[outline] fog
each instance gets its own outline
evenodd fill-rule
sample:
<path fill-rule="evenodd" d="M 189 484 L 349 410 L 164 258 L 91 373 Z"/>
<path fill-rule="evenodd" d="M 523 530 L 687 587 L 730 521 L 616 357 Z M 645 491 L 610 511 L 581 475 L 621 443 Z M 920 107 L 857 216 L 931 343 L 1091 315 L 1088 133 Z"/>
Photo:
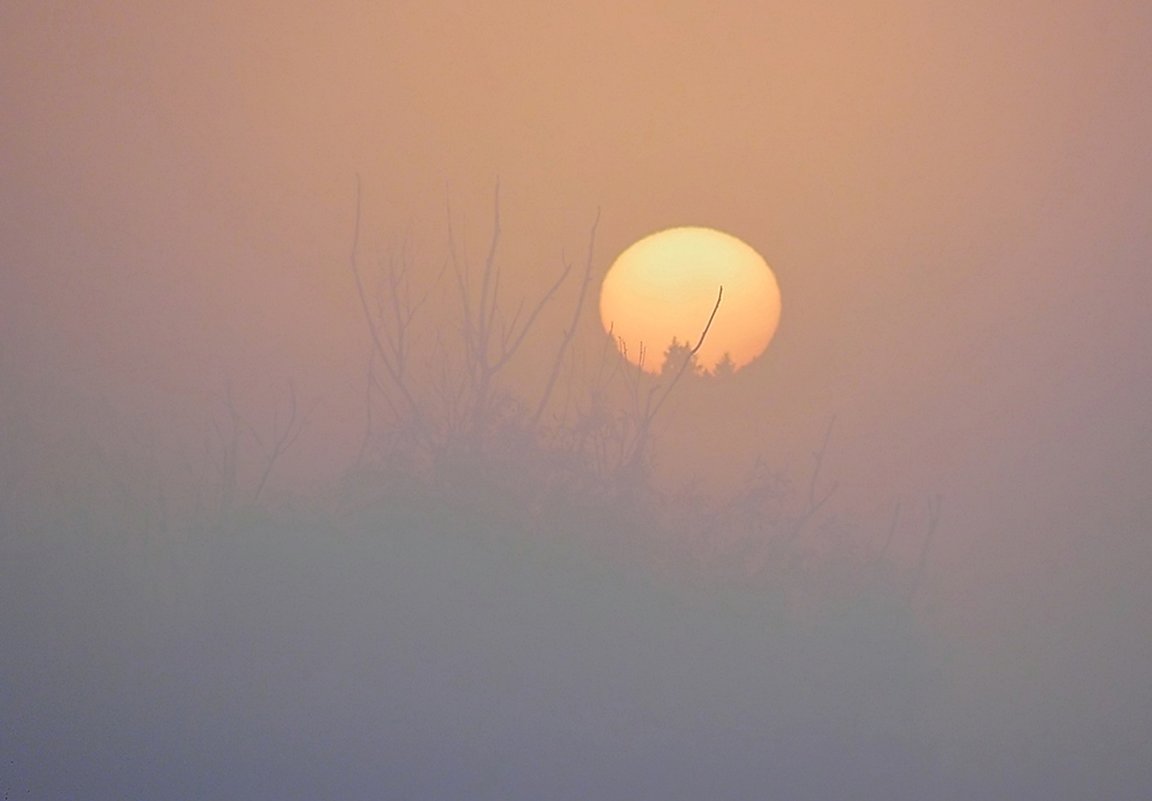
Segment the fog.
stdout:
<path fill-rule="evenodd" d="M 0 698 L 0 790 L 13 798 L 676 798 L 1141 799 L 1152 793 L 1152 398 L 1150 236 L 1152 15 L 1143 3 L 808 4 L 588 3 L 562 9 L 517 3 L 152 4 L 128 0 L 87 8 L 15 2 L 0 7 Z M 733 376 L 641 376 L 615 354 L 595 315 L 598 285 L 616 255 L 643 235 L 675 225 L 710 225 L 746 240 L 773 266 L 784 299 L 780 329 L 765 355 Z M 497 214 L 495 315 L 477 313 Z M 471 348 L 488 320 L 491 350 Z"/>

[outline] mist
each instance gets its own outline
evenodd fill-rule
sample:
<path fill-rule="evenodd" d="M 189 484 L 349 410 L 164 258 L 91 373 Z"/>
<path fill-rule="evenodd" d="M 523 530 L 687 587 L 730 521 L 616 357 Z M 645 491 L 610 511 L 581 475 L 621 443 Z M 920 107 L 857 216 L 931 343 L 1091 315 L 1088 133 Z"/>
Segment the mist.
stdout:
<path fill-rule="evenodd" d="M 829 10 L 790 2 L 718 9 L 690 1 L 546 8 L 518 3 L 213 4 L 180 10 L 126 0 L 90 9 L 13 2 L 0 9 L 0 690 L 0 790 L 13 798 L 1134 798 L 1152 793 L 1152 421 L 1149 104 L 1152 17 L 1142 3 L 845 4 Z M 639 237 L 676 225 L 712 226 L 744 239 L 771 264 L 782 291 L 781 327 L 764 356 L 733 375 L 642 375 L 619 356 L 596 317 L 597 290 L 613 259 Z"/>

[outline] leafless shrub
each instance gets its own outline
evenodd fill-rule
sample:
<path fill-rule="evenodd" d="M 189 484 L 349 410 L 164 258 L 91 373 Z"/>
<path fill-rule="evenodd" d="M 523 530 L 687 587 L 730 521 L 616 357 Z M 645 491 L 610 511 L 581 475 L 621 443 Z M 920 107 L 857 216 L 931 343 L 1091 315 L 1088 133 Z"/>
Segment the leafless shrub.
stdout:
<path fill-rule="evenodd" d="M 711 374 L 700 369 L 696 360 L 725 296 L 722 286 L 695 343 L 670 343 L 660 373 L 647 372 L 648 345 L 629 355 L 610 332 L 589 352 L 582 352 L 575 338 L 592 281 L 599 214 L 593 222 L 582 271 L 563 256 L 555 275 L 535 299 L 508 303 L 501 260 L 502 228 L 499 185 L 493 195 L 490 230 L 480 261 L 474 264 L 448 207 L 447 261 L 437 269 L 419 270 L 406 244 L 387 255 L 375 286 L 366 281 L 358 265 L 361 201 L 358 185 L 350 263 L 373 350 L 367 368 L 365 433 L 358 460 L 360 466 L 378 465 L 405 486 L 415 478 L 444 501 L 499 515 L 515 510 L 521 522 L 538 528 L 561 527 L 574 519 L 606 540 L 618 533 L 709 570 L 718 569 L 752 582 L 806 581 L 814 572 L 853 571 L 857 577 L 882 575 L 871 566 L 888 563 L 897 513 L 878 550 L 856 538 L 861 534 L 828 513 L 838 483 L 825 477 L 825 464 L 836 420 L 831 420 L 814 452 L 807 480 L 797 486 L 781 472 L 759 461 L 736 491 L 718 499 L 688 485 L 671 494 L 656 489 L 651 475 L 656 426 L 673 395 L 687 381 L 725 380 L 735 369 L 728 358 Z M 538 394 L 513 392 L 503 380 L 508 368 L 530 340 L 536 349 L 550 338 L 536 329 L 546 305 L 559 300 L 573 273 L 580 273 L 570 299 L 571 313 L 566 327 L 555 334 Z M 429 306 L 430 278 L 438 302 L 449 302 L 454 325 L 431 325 L 422 316 Z M 908 581 L 915 585 L 924 568 L 921 563 Z M 924 555 L 935 526 L 933 516 Z"/>
<path fill-rule="evenodd" d="M 530 449 L 542 457 L 560 441 L 546 436 L 550 421 L 546 417 L 563 373 L 591 283 L 597 219 L 593 223 L 584 265 L 573 305 L 571 321 L 554 348 L 549 370 L 537 399 L 530 404 L 504 387 L 501 377 L 523 349 L 545 308 L 554 300 L 573 272 L 575 265 L 564 257 L 553 280 L 532 304 L 520 300 L 509 313 L 506 306 L 500 252 L 502 232 L 499 185 L 494 192 L 491 231 L 481 265 L 473 265 L 448 207 L 448 261 L 436 276 L 437 283 L 447 272 L 453 287 L 456 328 L 440 326 L 420 337 L 420 315 L 428 295 L 428 286 L 418 295 L 413 288 L 412 265 L 405 247 L 383 264 L 375 304 L 358 264 L 361 204 L 358 184 L 351 267 L 373 350 L 368 370 L 366 425 L 359 461 L 363 464 L 376 455 L 380 461 L 403 462 L 432 480 L 456 481 L 467 471 L 492 470 L 496 463 L 506 462 L 511 441 L 524 456 Z M 426 352 L 414 354 L 411 348 L 421 338 Z M 422 363 L 421 372 L 410 368 L 414 358 Z"/>
<path fill-rule="evenodd" d="M 204 475 L 199 484 L 208 486 L 212 494 L 211 499 L 201 499 L 201 505 L 207 500 L 213 525 L 223 525 L 239 511 L 257 506 L 268 485 L 270 478 L 288 450 L 295 444 L 315 408 L 315 402 L 303 416 L 299 414 L 294 383 L 288 380 L 286 408 L 283 417 L 278 407 L 273 412 L 271 425 L 263 431 L 242 414 L 237 403 L 231 381 L 227 381 L 218 412 L 211 419 L 210 431 L 203 440 Z"/>

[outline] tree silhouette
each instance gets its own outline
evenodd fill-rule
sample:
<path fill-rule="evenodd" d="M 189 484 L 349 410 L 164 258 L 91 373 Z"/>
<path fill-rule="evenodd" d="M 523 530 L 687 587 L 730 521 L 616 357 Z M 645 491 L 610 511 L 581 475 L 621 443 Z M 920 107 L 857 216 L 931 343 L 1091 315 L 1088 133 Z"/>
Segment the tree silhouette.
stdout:
<path fill-rule="evenodd" d="M 735 364 L 731 357 L 730 353 L 725 352 L 720 360 L 712 370 L 711 374 L 714 378 L 723 380 L 732 376 L 736 370 Z"/>
<path fill-rule="evenodd" d="M 664 354 L 664 360 L 661 370 L 661 377 L 674 377 L 683 367 L 686 373 L 697 376 L 703 372 L 703 368 L 697 361 L 695 352 L 691 345 L 686 342 L 682 343 L 674 336 Z"/>

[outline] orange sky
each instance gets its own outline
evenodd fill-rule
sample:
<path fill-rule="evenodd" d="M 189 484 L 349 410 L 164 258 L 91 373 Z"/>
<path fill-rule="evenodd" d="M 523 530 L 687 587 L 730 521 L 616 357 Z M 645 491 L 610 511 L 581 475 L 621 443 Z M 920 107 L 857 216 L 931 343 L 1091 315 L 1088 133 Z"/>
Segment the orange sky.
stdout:
<path fill-rule="evenodd" d="M 449 200 L 477 257 L 486 237 L 492 188 L 501 181 L 508 286 L 528 294 L 545 286 L 563 252 L 580 259 L 598 207 L 597 276 L 625 246 L 651 231 L 682 224 L 713 225 L 745 239 L 773 265 L 784 295 L 784 322 L 767 356 L 739 376 L 722 408 L 702 410 L 703 426 L 678 440 L 697 460 L 747 464 L 760 452 L 800 470 L 832 414 L 838 419 L 829 465 L 865 510 L 938 492 L 948 497 L 955 548 L 984 548 L 1003 520 L 1017 520 L 1024 552 L 1038 527 L 1140 508 L 1152 450 L 1147 315 L 1152 117 L 1146 99 L 1151 19 L 1144 3 L 898 3 L 820 4 L 590 3 L 561 8 L 524 3 L 212 3 L 176 9 L 128 0 L 80 8 L 58 3 L 6 4 L 0 12 L 0 330 L 7 359 L 130 406 L 149 393 L 170 401 L 216 391 L 226 373 L 258 399 L 292 376 L 311 397 L 324 397 L 329 421 L 354 418 L 367 346 L 347 265 L 356 174 L 363 176 L 366 261 L 406 235 L 430 269 L 445 253 L 445 206 Z M 560 304 L 540 330 L 559 331 L 568 311 Z M 597 334 L 593 302 L 582 336 Z"/>
<path fill-rule="evenodd" d="M 949 698 L 931 700 L 960 749 L 922 752 L 945 779 L 937 797 L 1049 797 L 1123 797 L 1107 781 L 1148 784 L 1152 667 L 1152 127 L 1152 4 L 1146 0 L 778 1 L 624 0 L 548 3 L 525 0 L 203 0 L 199 2 L 7 0 L 0 8 L 0 525 L 9 522 L 5 500 L 93 463 L 114 482 L 117 453 L 171 437 L 185 481 L 229 380 L 243 412 L 266 425 L 288 379 L 316 412 L 274 479 L 333 482 L 358 452 L 369 345 L 349 265 L 358 175 L 364 192 L 360 263 L 366 270 L 404 239 L 421 278 L 437 273 L 447 255 L 447 204 L 465 252 L 482 259 L 499 181 L 507 304 L 539 296 L 566 257 L 580 266 L 597 213 L 596 280 L 631 242 L 672 225 L 712 226 L 743 239 L 772 266 L 784 298 L 781 325 L 766 355 L 724 384 L 675 395 L 657 426 L 654 459 L 669 485 L 699 476 L 735 481 L 760 457 L 802 481 L 831 418 L 835 420 L 823 474 L 840 485 L 831 513 L 882 537 L 895 502 L 905 510 L 896 551 L 915 557 L 931 497 L 942 497 L 939 532 L 914 613 L 926 620 Z M 279 781 L 320 767 L 294 746 L 312 728 L 332 773 L 388 756 L 359 721 L 373 707 L 395 728 L 388 661 L 399 658 L 415 676 L 411 708 L 428 741 L 492 740 L 488 727 L 458 728 L 454 699 L 485 692 L 456 647 L 488 636 L 450 569 L 416 596 L 434 603 L 398 623 L 399 647 L 376 629 L 377 603 L 404 607 L 371 560 L 339 536 L 314 544 L 307 514 L 293 532 L 252 524 L 252 537 L 142 545 L 143 570 L 88 535 L 83 499 L 54 497 L 35 495 L 76 530 L 31 527 L 23 540 L 2 531 L 0 632 L 23 644 L 0 658 L 1 705 L 20 725 L 0 746 L 4 764 L 42 760 L 44 776 L 68 775 L 46 755 L 65 753 L 104 778 L 150 768 L 148 759 L 119 759 L 116 740 L 198 743 L 214 761 L 249 731 L 239 757 L 266 749 Z M 615 685 L 618 672 L 650 685 L 654 661 L 699 654 L 660 673 L 676 709 L 666 728 L 617 728 L 619 706 L 576 727 L 623 762 L 701 724 L 723 724 L 696 756 L 723 757 L 729 731 L 759 737 L 726 679 L 764 669 L 758 658 L 719 673 L 729 633 L 761 629 L 737 603 L 739 626 L 682 624 L 677 608 L 641 609 L 636 630 L 664 620 L 676 647 L 647 654 L 623 637 L 604 641 L 614 654 L 577 653 L 582 609 L 616 622 L 613 594 L 595 587 L 592 607 L 563 598 L 556 663 L 510 660 L 531 669 L 500 674 L 500 691 L 539 688 L 538 710 L 586 712 L 578 685 L 567 707 L 554 705 L 556 675 Z M 531 354 L 511 369 L 512 388 L 539 393 L 542 365 L 569 319 L 572 286 L 542 317 Z M 220 740 L 211 714 L 248 692 L 287 709 Z M 311 711 L 345 692 L 342 671 L 356 656 L 373 663 L 343 701 L 354 729 L 335 735 Z M 499 606 L 511 636 L 477 647 L 497 667 L 513 647 L 537 647 L 531 616 Z M 444 633 L 443 663 L 462 671 L 446 694 L 413 633 L 430 620 Z M 591 298 L 574 342 L 587 360 L 604 341 Z M 825 772 L 823 739 L 799 742 L 798 771 Z M 217 570 L 241 590 L 238 622 L 217 605 Z M 230 667 L 251 643 L 268 648 L 241 684 Z M 537 736 L 515 707 L 505 710 L 515 746 Z M 314 649 L 289 642 L 300 621 L 319 632 Z M 88 427 L 99 441 L 72 464 L 58 457 L 92 444 L 70 434 Z M 178 765 L 203 789 L 211 771 L 195 761 Z M 30 431 L 14 430 L 15 398 L 31 410 Z M 147 588 L 148 609 L 127 609 L 134 581 Z M 707 700 L 675 696 L 683 675 Z M 846 639 L 890 642 L 845 623 Z M 1063 781 L 1084 765 L 1082 786 Z"/>

